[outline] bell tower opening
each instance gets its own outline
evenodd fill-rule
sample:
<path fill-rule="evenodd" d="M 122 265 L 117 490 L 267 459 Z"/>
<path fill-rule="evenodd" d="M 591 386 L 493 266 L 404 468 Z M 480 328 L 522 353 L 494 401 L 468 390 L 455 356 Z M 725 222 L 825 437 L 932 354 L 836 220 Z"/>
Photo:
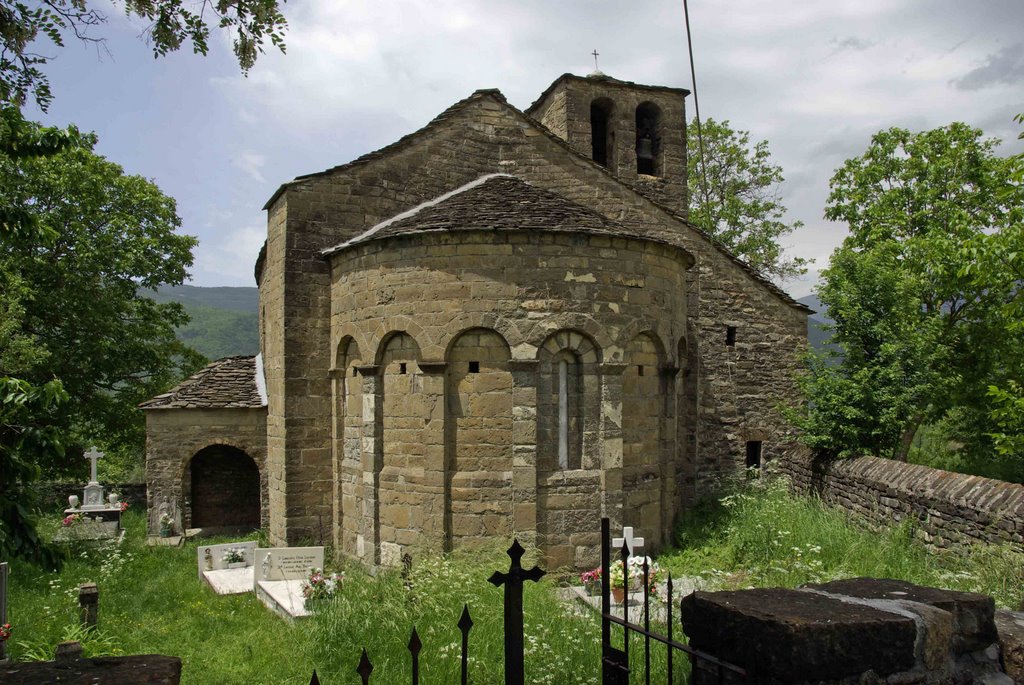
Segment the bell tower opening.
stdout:
<path fill-rule="evenodd" d="M 614 133 L 612 129 L 612 114 L 614 106 L 609 98 L 603 97 L 594 100 L 591 104 L 590 112 L 592 160 L 610 169 L 614 150 Z"/>
<path fill-rule="evenodd" d="M 637 174 L 660 176 L 660 109 L 652 103 L 646 102 L 638 106 L 636 110 L 636 144 Z"/>

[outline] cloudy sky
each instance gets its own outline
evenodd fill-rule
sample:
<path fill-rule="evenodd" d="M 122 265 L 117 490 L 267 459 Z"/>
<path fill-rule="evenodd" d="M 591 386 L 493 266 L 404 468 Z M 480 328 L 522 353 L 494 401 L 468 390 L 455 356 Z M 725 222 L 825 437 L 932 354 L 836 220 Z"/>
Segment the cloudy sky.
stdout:
<path fill-rule="evenodd" d="M 523 110 L 561 73 L 586 74 L 593 70 L 592 50 L 600 52 L 600 70 L 623 80 L 691 88 L 681 0 L 362 0 L 294 0 L 283 7 L 289 22 L 286 56 L 267 51 L 246 79 L 233 61 L 226 35 L 220 37 L 205 60 L 186 51 L 156 61 L 140 36 L 143 25 L 125 19 L 116 7 L 109 8 L 105 50 L 74 43 L 43 51 L 56 57 L 48 69 L 55 100 L 47 114 L 29 113 L 53 124 L 75 123 L 100 135 L 99 152 L 132 173 L 149 177 L 177 201 L 185 232 L 201 238 L 191 276 L 194 285 L 253 285 L 253 264 L 265 234 L 264 202 L 283 181 L 346 162 L 421 127 L 450 104 L 481 88 L 499 88 L 514 105 Z M 689 0 L 701 112 L 765 139 L 787 179 L 780 191 L 791 216 L 806 225 L 786 241 L 791 253 L 817 260 L 808 278 L 783 284 L 795 297 L 806 295 L 845 228 L 821 219 L 830 176 L 845 159 L 863 153 L 873 132 L 896 125 L 919 131 L 962 120 L 1006 141 L 1002 154 L 1021 151 L 1013 115 L 1024 110 L 1024 4 L 1021 0 L 734 0 Z"/>

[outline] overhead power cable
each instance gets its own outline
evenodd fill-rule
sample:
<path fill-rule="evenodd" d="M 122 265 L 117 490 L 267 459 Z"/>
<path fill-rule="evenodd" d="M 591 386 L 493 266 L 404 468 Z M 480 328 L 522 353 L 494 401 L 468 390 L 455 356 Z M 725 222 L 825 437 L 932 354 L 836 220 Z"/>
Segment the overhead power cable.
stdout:
<path fill-rule="evenodd" d="M 701 187 L 705 202 L 709 201 L 707 185 L 705 157 L 700 115 L 699 104 L 692 43 L 692 37 L 690 26 L 688 7 L 688 0 L 683 0 L 683 4 L 692 84 L 695 110 L 695 120 L 697 131 L 701 177 Z"/>

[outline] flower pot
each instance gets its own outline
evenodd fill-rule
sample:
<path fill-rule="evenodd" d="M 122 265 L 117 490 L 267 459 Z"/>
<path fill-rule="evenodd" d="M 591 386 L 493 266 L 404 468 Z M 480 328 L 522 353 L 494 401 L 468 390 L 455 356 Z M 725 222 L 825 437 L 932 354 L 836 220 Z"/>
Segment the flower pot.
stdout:
<path fill-rule="evenodd" d="M 170 537 L 171 531 L 169 527 L 161 527 L 159 531 L 159 536 L 163 538 Z"/>
<path fill-rule="evenodd" d="M 234 562 L 228 562 L 226 565 L 228 569 L 232 569 L 243 568 L 245 567 L 247 562 L 244 560 L 240 561 Z"/>
<path fill-rule="evenodd" d="M 624 588 L 620 586 L 621 587 L 612 587 L 611 592 L 612 598 L 614 603 L 618 604 L 622 604 L 625 598 L 625 592 Z"/>

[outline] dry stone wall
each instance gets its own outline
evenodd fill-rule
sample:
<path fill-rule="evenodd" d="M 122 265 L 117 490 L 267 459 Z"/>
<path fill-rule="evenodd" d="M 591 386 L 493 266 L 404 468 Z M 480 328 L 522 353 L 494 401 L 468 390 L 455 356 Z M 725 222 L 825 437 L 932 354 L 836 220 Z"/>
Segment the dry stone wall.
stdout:
<path fill-rule="evenodd" d="M 795 487 L 801 491 L 816 494 L 826 501 L 856 514 L 879 526 L 890 525 L 908 518 L 917 522 L 916 534 L 927 544 L 936 548 L 957 547 L 977 543 L 1010 544 L 1024 551 L 1024 485 L 1015 484 L 872 457 L 838 460 L 817 460 L 803 450 L 793 452 L 778 461 L 776 467 L 791 477 Z"/>

